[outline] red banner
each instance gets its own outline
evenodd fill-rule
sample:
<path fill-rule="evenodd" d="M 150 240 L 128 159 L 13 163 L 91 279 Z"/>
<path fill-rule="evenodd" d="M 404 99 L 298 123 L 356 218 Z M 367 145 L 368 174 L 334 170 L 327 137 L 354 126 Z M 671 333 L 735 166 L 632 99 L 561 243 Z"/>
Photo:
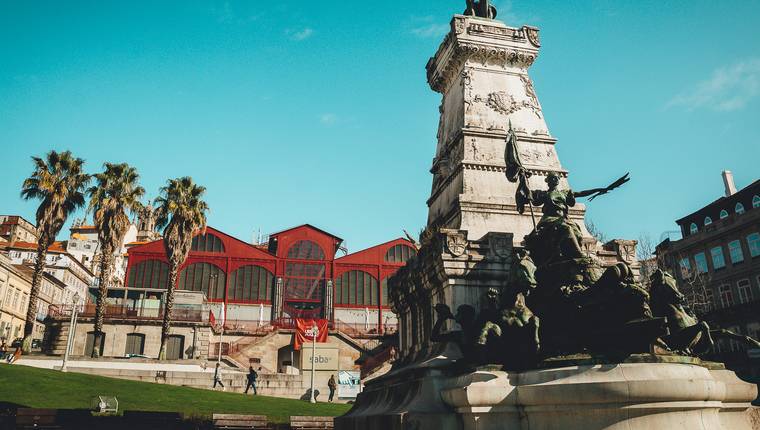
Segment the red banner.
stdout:
<path fill-rule="evenodd" d="M 322 343 L 326 343 L 328 338 L 328 321 L 324 319 L 296 319 L 296 332 L 294 338 L 294 350 L 300 350 L 302 344 L 310 342 L 314 339 L 313 331 L 316 327 L 316 342 Z"/>

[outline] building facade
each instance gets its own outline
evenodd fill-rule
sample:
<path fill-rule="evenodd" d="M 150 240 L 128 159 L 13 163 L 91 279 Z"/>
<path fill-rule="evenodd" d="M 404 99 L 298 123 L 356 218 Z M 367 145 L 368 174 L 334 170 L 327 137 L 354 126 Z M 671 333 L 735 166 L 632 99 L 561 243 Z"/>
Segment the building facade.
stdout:
<path fill-rule="evenodd" d="M 0 238 L 4 239 L 7 242 L 37 242 L 38 234 L 35 225 L 21 217 L 16 215 L 0 215 Z"/>
<path fill-rule="evenodd" d="M 180 272 L 177 289 L 204 292 L 216 316 L 221 315 L 223 303 L 226 320 L 264 324 L 283 319 L 302 318 L 323 318 L 333 322 L 365 327 L 382 332 L 397 325 L 396 316 L 390 311 L 387 295 L 387 278 L 398 270 L 416 251 L 412 243 L 405 239 L 398 239 L 344 256 L 337 256 L 343 239 L 309 225 L 304 225 L 270 235 L 268 243 L 264 245 L 251 245 L 210 227 L 205 234 L 195 236 L 190 254 Z M 108 299 L 114 304 L 139 307 L 146 296 L 161 302 L 166 289 L 168 266 L 162 241 L 156 241 L 130 248 L 127 275 L 124 288 L 112 289 Z"/>
<path fill-rule="evenodd" d="M 65 242 L 54 242 L 48 249 L 44 271 L 65 284 L 65 289 L 61 299 L 63 303 L 70 303 L 77 294 L 81 303 L 91 301 L 92 297 L 88 294 L 90 287 L 94 285 L 94 274 L 79 260 L 67 252 Z M 13 264 L 29 266 L 35 264 L 37 257 L 37 244 L 28 242 L 8 243 L 5 249 Z"/>
<path fill-rule="evenodd" d="M 87 225 L 79 220 L 70 230 L 70 237 L 65 243 L 67 252 L 81 262 L 86 267 L 97 277 L 100 271 L 100 263 L 102 258 L 98 236 L 98 231 L 96 227 L 92 225 Z M 127 244 L 135 242 L 138 235 L 138 227 L 134 224 L 130 224 L 120 247 L 114 256 L 114 265 L 112 273 L 112 283 L 121 284 L 125 278 L 127 263 Z"/>
<path fill-rule="evenodd" d="M 4 339 L 9 344 L 15 339 L 23 336 L 26 316 L 31 288 L 31 280 L 18 271 L 6 255 L 0 254 L 0 339 Z"/>
<path fill-rule="evenodd" d="M 730 172 L 724 172 L 725 195 L 700 209 L 676 221 L 684 238 L 675 241 L 667 240 L 657 246 L 658 260 L 672 271 L 682 290 L 689 292 L 695 307 L 712 327 L 726 329 L 760 339 L 760 179 L 737 192 Z M 746 346 L 734 341 L 724 339 L 717 342 L 709 358 L 726 363 L 744 377 L 760 380 L 760 355 L 753 359 L 759 351 L 747 351 Z"/>

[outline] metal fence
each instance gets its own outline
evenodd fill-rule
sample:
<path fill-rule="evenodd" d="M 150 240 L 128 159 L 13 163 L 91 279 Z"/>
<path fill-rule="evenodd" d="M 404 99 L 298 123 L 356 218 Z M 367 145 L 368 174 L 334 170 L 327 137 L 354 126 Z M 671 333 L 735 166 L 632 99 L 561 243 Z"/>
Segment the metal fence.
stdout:
<path fill-rule="evenodd" d="M 161 320 L 164 318 L 164 308 L 137 308 L 126 305 L 106 305 L 104 316 L 107 319 Z M 172 321 L 195 322 L 204 322 L 208 321 L 208 311 L 199 305 L 175 305 L 172 311 Z M 78 310 L 78 316 L 86 318 L 95 316 L 97 304 L 84 304 L 82 305 L 51 305 L 49 308 L 48 316 L 55 319 L 65 318 L 69 318 L 75 306 Z"/>

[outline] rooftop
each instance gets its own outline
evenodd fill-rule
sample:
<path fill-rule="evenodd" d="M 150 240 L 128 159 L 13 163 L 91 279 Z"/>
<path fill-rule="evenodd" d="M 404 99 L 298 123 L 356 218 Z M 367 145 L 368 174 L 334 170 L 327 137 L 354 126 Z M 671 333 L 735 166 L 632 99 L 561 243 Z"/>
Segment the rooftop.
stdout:
<path fill-rule="evenodd" d="M 723 196 L 695 211 L 677 220 L 676 223 L 680 225 L 691 220 L 694 217 L 719 208 L 732 209 L 737 201 L 744 200 L 748 198 L 751 199 L 753 195 L 760 193 L 760 178 L 752 183 L 733 194 L 729 196 Z M 751 209 L 751 206 L 746 208 Z"/>

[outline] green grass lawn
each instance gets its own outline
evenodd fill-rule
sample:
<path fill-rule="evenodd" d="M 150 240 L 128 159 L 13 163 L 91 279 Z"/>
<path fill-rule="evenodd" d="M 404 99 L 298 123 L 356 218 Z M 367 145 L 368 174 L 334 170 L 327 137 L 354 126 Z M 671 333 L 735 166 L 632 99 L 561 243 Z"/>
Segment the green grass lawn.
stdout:
<path fill-rule="evenodd" d="M 348 411 L 351 405 L 328 403 L 311 404 L 305 401 L 230 393 L 142 382 L 124 380 L 74 373 L 66 373 L 17 365 L 0 365 L 0 401 L 27 407 L 65 409 L 89 409 L 91 399 L 97 395 L 116 396 L 119 402 L 119 410 L 179 412 L 198 417 L 209 417 L 214 413 L 235 413 L 267 416 L 272 423 L 288 422 L 291 415 L 328 416 L 338 416 Z"/>

